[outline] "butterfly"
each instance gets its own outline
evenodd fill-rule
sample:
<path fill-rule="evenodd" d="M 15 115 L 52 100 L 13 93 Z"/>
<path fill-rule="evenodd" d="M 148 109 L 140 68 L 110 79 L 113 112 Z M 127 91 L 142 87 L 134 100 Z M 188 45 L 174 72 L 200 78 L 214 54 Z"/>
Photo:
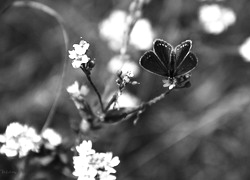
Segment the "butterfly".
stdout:
<path fill-rule="evenodd" d="M 190 72 L 197 66 L 198 60 L 194 54 L 190 50 L 192 46 L 192 40 L 187 40 L 176 46 L 175 48 L 171 45 L 165 41 L 160 39 L 156 39 L 153 43 L 153 50 L 148 51 L 140 58 L 139 63 L 143 68 L 152 73 L 161 76 L 165 78 L 163 81 L 165 87 L 169 86 L 169 90 L 175 87 L 179 88 L 183 87 L 187 87 L 191 85 L 189 81 L 190 76 Z"/>

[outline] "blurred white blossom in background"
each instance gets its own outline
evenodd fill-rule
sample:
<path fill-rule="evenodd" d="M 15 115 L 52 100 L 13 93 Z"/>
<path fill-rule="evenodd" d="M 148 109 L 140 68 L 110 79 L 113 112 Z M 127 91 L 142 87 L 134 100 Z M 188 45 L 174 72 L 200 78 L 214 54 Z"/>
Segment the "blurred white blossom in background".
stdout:
<path fill-rule="evenodd" d="M 244 44 L 240 45 L 239 49 L 238 49 L 241 56 L 248 62 L 250 62 L 250 37 L 249 37 L 242 43 Z"/>
<path fill-rule="evenodd" d="M 67 90 L 67 92 L 73 96 L 79 96 L 80 94 L 79 84 L 76 80 L 72 85 L 68 86 L 66 90 Z"/>
<path fill-rule="evenodd" d="M 116 103 L 119 107 L 134 107 L 138 105 L 139 105 L 140 101 L 137 97 L 127 92 L 123 92 L 122 95 L 119 96 Z"/>
<path fill-rule="evenodd" d="M 73 46 L 74 50 L 69 51 L 69 58 L 73 60 L 72 63 L 73 68 L 80 68 L 80 67 L 82 63 L 86 63 L 88 62 L 90 58 L 86 55 L 86 51 L 87 51 L 89 47 L 89 43 L 85 42 L 87 41 L 82 40 L 78 43 L 80 44 L 74 44 Z"/>
<path fill-rule="evenodd" d="M 207 33 L 215 34 L 219 34 L 226 30 L 228 27 L 234 24 L 236 20 L 236 16 L 234 11 L 230 8 L 227 8 L 217 4 L 212 4 L 210 5 L 202 5 L 199 9 L 199 20 L 204 29 Z"/>
<path fill-rule="evenodd" d="M 85 85 L 83 85 L 80 87 L 78 82 L 76 81 L 71 85 L 66 88 L 68 89 L 66 89 L 68 93 L 74 97 L 76 97 L 81 96 L 79 95 L 86 96 L 89 92 L 89 88 Z"/>
<path fill-rule="evenodd" d="M 128 14 L 124 11 L 120 10 L 114 10 L 107 19 L 105 19 L 100 23 L 99 28 L 100 33 L 101 37 L 108 41 L 108 44 L 111 49 L 117 51 L 121 49 L 124 33 L 125 29 L 126 31 L 127 23 L 127 18 Z M 155 35 L 154 34 L 151 24 L 148 19 L 142 18 L 137 21 L 131 33 L 130 40 L 130 44 L 132 45 L 136 48 L 140 50 L 145 50 L 149 49 L 152 45 L 153 40 Z"/>
<path fill-rule="evenodd" d="M 123 59 L 119 56 L 115 56 L 109 61 L 108 66 L 108 70 L 112 73 L 117 73 L 120 69 L 123 73 L 124 72 L 130 71 L 133 72 L 134 76 L 137 76 L 139 73 L 140 69 L 137 62 L 136 64 L 135 62 L 128 59 L 129 60 L 123 61 Z"/>
<path fill-rule="evenodd" d="M 0 136 L 0 143 L 4 144 L 0 147 L 0 153 L 5 155 L 9 157 L 13 157 L 19 155 L 19 157 L 22 157 L 27 155 L 29 151 L 31 151 L 38 152 L 40 145 L 41 141 L 41 137 L 37 134 L 35 129 L 26 125 L 23 125 L 19 123 L 16 122 L 9 124 L 6 129 L 5 134 L 1 135 Z"/>
<path fill-rule="evenodd" d="M 45 146 L 50 149 L 54 149 L 54 148 L 62 143 L 62 137 L 56 132 L 52 129 L 51 128 L 47 128 L 47 130 L 46 128 L 42 134 L 42 137 L 48 141 L 48 143 L 45 143 Z"/>
<path fill-rule="evenodd" d="M 90 141 L 83 141 L 80 145 L 76 147 L 76 149 L 79 155 L 73 157 L 73 161 L 75 172 L 74 170 L 73 175 L 78 177 L 78 180 L 114 180 L 117 178 L 111 174 L 116 172 L 117 171 L 113 168 L 116 166 L 120 163 L 120 161 L 118 157 L 113 157 L 112 153 L 111 152 L 105 153 L 100 153 L 94 152 L 96 151 L 92 149 L 92 142 Z"/>

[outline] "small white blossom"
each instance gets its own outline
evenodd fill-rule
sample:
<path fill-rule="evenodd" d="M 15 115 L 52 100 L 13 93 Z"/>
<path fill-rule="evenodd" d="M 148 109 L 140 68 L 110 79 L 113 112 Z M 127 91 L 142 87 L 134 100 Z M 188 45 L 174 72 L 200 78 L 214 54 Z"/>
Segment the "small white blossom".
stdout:
<path fill-rule="evenodd" d="M 81 64 L 86 63 L 88 62 L 90 58 L 86 55 L 86 51 L 87 51 L 89 47 L 89 43 L 85 42 L 87 41 L 81 40 L 79 44 L 74 44 L 73 46 L 74 50 L 69 51 L 69 58 L 73 60 L 72 63 L 73 68 L 80 68 Z"/>
<path fill-rule="evenodd" d="M 199 12 L 199 19 L 201 24 L 206 32 L 213 34 L 220 34 L 230 26 L 234 24 L 236 20 L 236 16 L 233 10 L 229 8 L 224 7 L 217 4 L 213 4 L 211 5 L 204 5 L 200 7 Z"/>
<path fill-rule="evenodd" d="M 86 85 L 82 85 L 80 89 L 79 84 L 76 80 L 72 85 L 68 86 L 67 89 L 66 89 L 69 94 L 75 97 L 80 96 L 80 95 L 85 96 L 89 93 L 89 89 Z"/>
<path fill-rule="evenodd" d="M 244 42 L 239 48 L 240 49 L 238 49 L 241 56 L 248 62 L 250 62 L 250 37 L 248 37 Z"/>
<path fill-rule="evenodd" d="M 40 146 L 41 138 L 36 132 L 35 129 L 26 125 L 22 125 L 18 123 L 12 123 L 7 126 L 6 131 L 4 135 L 1 135 L 1 143 L 3 143 L 3 144 L 0 149 L 0 153 L 7 155 L 5 156 L 11 157 L 15 156 L 19 154 L 19 158 L 27 155 L 29 151 L 33 151 L 37 152 L 38 151 Z"/>
<path fill-rule="evenodd" d="M 92 142 L 90 141 L 83 141 L 80 145 L 76 147 L 76 149 L 80 156 L 85 156 L 90 155 L 95 153 L 95 150 L 92 149 Z"/>
<path fill-rule="evenodd" d="M 172 84 L 170 81 L 171 80 L 165 79 L 162 80 L 164 84 L 163 83 L 163 87 L 168 87 L 170 91 L 172 89 L 176 86 L 176 82 L 175 80 Z"/>
<path fill-rule="evenodd" d="M 52 149 L 56 146 L 60 145 L 62 141 L 62 137 L 56 132 L 53 129 L 49 128 L 47 129 L 42 133 L 42 137 L 48 141 L 50 143 L 46 145 L 48 146 L 48 147 Z"/>
<path fill-rule="evenodd" d="M 80 145 L 76 147 L 76 149 L 79 154 L 79 156 L 74 156 L 73 159 L 74 166 L 75 172 L 74 170 L 73 175 L 78 177 L 78 180 L 115 180 L 116 178 L 115 176 L 110 173 L 114 173 L 117 171 L 113 168 L 118 165 L 120 162 L 118 157 L 113 157 L 112 153 L 96 153 L 92 148 L 92 142 L 90 141 L 83 141 Z"/>
<path fill-rule="evenodd" d="M 4 135 L 0 135 L 0 143 L 4 143 L 6 138 L 5 137 Z"/>
<path fill-rule="evenodd" d="M 130 78 L 134 77 L 134 73 L 131 71 L 127 71 L 126 75 Z"/>

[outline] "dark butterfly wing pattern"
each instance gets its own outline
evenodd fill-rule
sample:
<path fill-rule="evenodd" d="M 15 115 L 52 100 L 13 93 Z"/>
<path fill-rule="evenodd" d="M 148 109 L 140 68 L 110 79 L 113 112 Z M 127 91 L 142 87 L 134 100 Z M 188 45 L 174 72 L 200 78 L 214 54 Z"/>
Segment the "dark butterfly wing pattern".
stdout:
<path fill-rule="evenodd" d="M 192 46 L 192 42 L 191 40 L 187 40 L 183 42 L 180 45 L 176 46 L 175 50 L 176 56 L 176 68 L 178 68 L 182 63 L 185 58 L 188 54 Z"/>
<path fill-rule="evenodd" d="M 173 48 L 170 44 L 163 40 L 159 39 L 158 39 L 154 41 L 153 51 L 149 51 L 144 54 L 139 61 L 140 65 L 148 71 L 157 75 L 163 76 L 172 84 L 177 87 L 184 87 L 184 86 L 188 81 L 190 77 L 189 73 L 196 67 L 198 63 L 198 59 L 196 57 L 190 50 L 192 46 L 192 42 L 191 40 L 187 40 L 176 46 L 174 50 Z"/>
<path fill-rule="evenodd" d="M 173 50 L 172 46 L 163 40 L 158 39 L 154 41 L 154 51 L 149 51 L 144 54 L 141 58 L 139 62 L 140 65 L 144 68 L 152 73 L 162 76 L 167 77 L 169 76 L 169 71 L 170 71 L 169 67 L 170 61 L 170 55 Z"/>
<path fill-rule="evenodd" d="M 168 70 L 168 77 L 169 75 L 170 67 L 171 55 L 172 50 L 173 52 L 173 47 L 168 43 L 165 41 L 160 39 L 156 39 L 153 44 L 154 44 L 154 51 L 159 58 Z"/>
<path fill-rule="evenodd" d="M 168 70 L 162 62 L 156 55 L 153 51 L 148 51 L 140 58 L 139 63 L 143 68 L 152 73 L 162 76 L 166 77 L 168 72 Z"/>
<path fill-rule="evenodd" d="M 175 76 L 180 76 L 186 74 L 190 72 L 197 66 L 198 62 L 198 61 L 195 55 L 191 52 L 189 52 L 189 53 L 182 62 L 177 68 L 175 74 Z"/>

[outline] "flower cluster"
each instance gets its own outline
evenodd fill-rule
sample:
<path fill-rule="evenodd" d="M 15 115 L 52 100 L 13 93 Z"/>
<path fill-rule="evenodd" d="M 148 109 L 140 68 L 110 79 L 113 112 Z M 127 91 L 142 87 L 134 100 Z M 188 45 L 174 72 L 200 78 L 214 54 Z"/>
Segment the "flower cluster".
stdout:
<path fill-rule="evenodd" d="M 83 63 L 87 63 L 90 59 L 86 54 L 87 51 L 89 47 L 89 43 L 85 42 L 87 41 L 82 40 L 78 43 L 80 44 L 75 44 L 73 45 L 74 49 L 74 50 L 69 51 L 69 58 L 73 60 L 72 63 L 73 68 L 80 68 Z"/>
<path fill-rule="evenodd" d="M 4 135 L 0 135 L 0 142 L 4 144 L 0 147 L 0 153 L 4 154 L 9 157 L 13 157 L 17 155 L 19 155 L 19 157 L 22 157 L 27 155 L 29 151 L 32 151 L 37 152 L 39 149 L 41 141 L 41 137 L 36 133 L 35 129 L 26 125 L 22 125 L 18 123 L 11 123 L 6 129 L 6 131 Z"/>
<path fill-rule="evenodd" d="M 57 132 L 50 128 L 46 129 L 42 134 L 42 138 L 47 142 L 44 143 L 46 148 L 49 149 L 54 149 L 54 148 L 62 143 L 62 138 Z"/>
<path fill-rule="evenodd" d="M 23 157 L 27 155 L 29 151 L 38 152 L 42 144 L 46 141 L 45 146 L 50 148 L 48 149 L 52 149 L 61 144 L 62 139 L 60 135 L 53 130 L 51 129 L 47 129 L 41 134 L 43 135 L 38 135 L 36 131 L 33 127 L 29 127 L 28 125 L 23 125 L 19 123 L 15 122 L 10 124 L 9 124 L 6 129 L 5 134 L 1 135 L 0 136 L 0 143 L 2 143 L 2 145 L 0 149 L 0 154 L 4 154 L 8 157 L 13 157 L 19 155 L 19 157 Z"/>
<path fill-rule="evenodd" d="M 111 157 L 113 156 L 111 152 L 105 153 L 100 153 L 94 152 L 96 151 L 92 149 L 92 142 L 90 141 L 83 141 L 80 145 L 76 147 L 76 149 L 79 154 L 79 156 L 74 156 L 73 159 L 74 166 L 75 172 L 74 170 L 73 175 L 78 177 L 78 180 L 108 180 L 115 180 L 116 178 L 115 176 L 110 173 L 114 173 L 117 171 L 113 168 L 116 166 L 120 163 L 120 161 L 118 157 Z"/>
<path fill-rule="evenodd" d="M 120 92 L 122 92 L 122 91 L 128 83 L 129 84 L 135 85 L 140 84 L 136 81 L 133 81 L 130 79 L 134 77 L 134 75 L 131 71 L 127 71 L 124 75 L 122 71 L 119 71 L 117 75 L 118 77 L 118 79 L 116 81 L 117 84 Z"/>

